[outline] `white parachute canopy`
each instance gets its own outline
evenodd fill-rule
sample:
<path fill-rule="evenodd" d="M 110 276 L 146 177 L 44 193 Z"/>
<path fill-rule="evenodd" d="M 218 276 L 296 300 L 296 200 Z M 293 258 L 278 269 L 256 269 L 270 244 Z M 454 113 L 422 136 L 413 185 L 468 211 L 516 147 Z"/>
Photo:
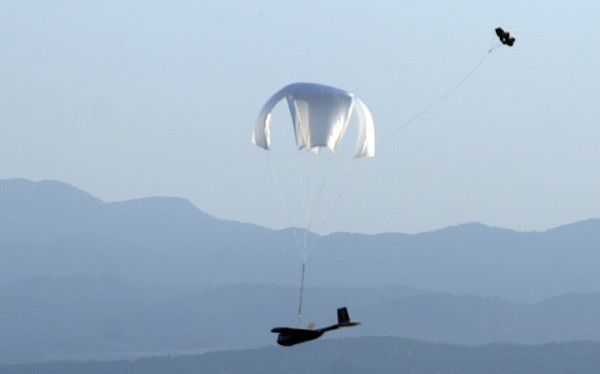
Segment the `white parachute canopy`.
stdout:
<path fill-rule="evenodd" d="M 270 131 L 271 113 L 276 104 L 285 97 L 288 102 L 293 122 L 297 147 L 301 149 L 318 152 L 320 147 L 326 147 L 334 153 L 344 134 L 352 115 L 356 115 L 357 133 L 357 140 L 354 158 L 373 157 L 375 150 L 375 136 L 372 116 L 365 104 L 351 93 L 334 87 L 312 83 L 294 83 L 284 87 L 273 95 L 263 106 L 258 117 L 253 135 L 252 142 L 265 149 L 270 149 Z"/>

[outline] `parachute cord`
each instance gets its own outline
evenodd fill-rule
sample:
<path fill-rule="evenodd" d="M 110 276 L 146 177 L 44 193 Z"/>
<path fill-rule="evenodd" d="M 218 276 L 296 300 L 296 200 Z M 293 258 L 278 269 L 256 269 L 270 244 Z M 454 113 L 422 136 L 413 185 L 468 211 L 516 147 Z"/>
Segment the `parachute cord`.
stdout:
<path fill-rule="evenodd" d="M 312 207 L 308 207 L 311 212 L 307 212 L 307 220 L 302 241 L 299 236 L 298 230 L 294 225 L 289 204 L 284 194 L 281 182 L 275 167 L 270 156 L 269 152 L 265 152 L 268 159 L 271 171 L 276 183 L 281 202 L 283 204 L 288 221 L 293 230 L 296 244 L 299 249 L 302 260 L 302 266 L 300 290 L 298 310 L 298 322 L 300 327 L 302 324 L 302 309 L 306 266 L 309 247 L 314 246 L 314 241 L 315 243 L 317 234 L 309 246 L 309 240 L 307 236 L 314 220 L 317 208 L 325 187 L 328 178 L 326 176 L 321 184 L 317 198 L 315 203 Z M 330 165 L 333 162 L 333 158 L 331 158 Z M 305 198 L 305 200 L 310 200 L 309 198 Z M 300 187 L 304 186 L 303 182 Z"/>
<path fill-rule="evenodd" d="M 296 242 L 297 248 L 302 248 L 298 235 L 297 230 L 294 226 L 289 207 L 289 205 L 284 195 L 280 180 L 278 176 L 268 151 L 265 151 L 266 155 L 270 165 L 271 171 L 276 183 L 278 190 L 279 195 L 285 210 L 286 216 L 288 220 L 290 226 L 293 230 L 294 235 Z M 304 251 L 301 250 L 301 254 L 304 259 Z"/>
<path fill-rule="evenodd" d="M 299 298 L 298 315 L 298 326 L 302 326 L 302 306 L 303 298 L 304 284 L 305 274 L 306 260 L 307 259 L 303 258 L 302 266 L 301 279 L 300 294 Z"/>
<path fill-rule="evenodd" d="M 315 245 L 327 220 L 331 215 L 333 209 L 341 197 L 343 190 L 339 193 L 334 203 L 321 223 L 317 232 L 313 233 L 313 237 L 309 244 L 308 236 L 313 225 L 319 204 L 325 190 L 328 180 L 329 173 L 326 172 L 324 178 L 321 183 L 317 196 L 313 204 L 309 208 L 310 212 L 307 212 L 307 220 L 304 232 L 304 236 L 302 260 L 302 267 L 298 313 L 298 322 L 300 327 L 302 324 L 302 311 L 303 297 L 305 278 L 305 273 L 306 265 L 309 253 Z M 325 169 L 331 169 L 334 159 L 332 155 L 328 165 Z M 346 183 L 343 183 L 342 187 L 346 187 Z M 346 175 L 345 181 L 349 178 Z"/>
<path fill-rule="evenodd" d="M 486 52 L 469 72 L 456 84 L 445 93 L 432 103 L 425 107 L 415 115 L 400 125 L 389 135 L 379 142 L 380 145 L 385 143 L 398 133 L 400 131 L 408 125 L 419 118 L 424 115 L 443 101 L 462 86 L 479 68 L 487 57 L 496 47 L 492 47 Z"/>
<path fill-rule="evenodd" d="M 309 240 L 308 235 L 309 235 L 314 223 L 318 207 L 319 207 L 321 199 L 326 188 L 329 178 L 329 174 L 328 170 L 331 169 L 333 163 L 334 157 L 332 155 L 327 166 L 325 167 L 322 174 L 325 175 L 320 185 L 316 198 L 309 208 L 310 212 L 307 212 L 307 219 L 305 227 L 304 236 L 304 253 L 303 260 L 307 259 L 309 250 L 313 247 L 315 242 L 320 234 L 319 230 L 315 234 L 309 244 Z M 305 198 L 305 200 L 310 201 L 310 198 Z"/>
<path fill-rule="evenodd" d="M 314 203 L 310 209 L 310 211 L 307 215 L 307 220 L 304 232 L 303 253 L 303 261 L 306 261 L 310 250 L 312 249 L 312 243 L 317 240 L 318 234 L 316 232 L 312 240 L 309 239 L 309 235 L 311 235 L 311 230 L 319 204 L 327 183 L 327 176 L 322 182 L 319 189 L 318 194 Z"/>
<path fill-rule="evenodd" d="M 350 163 L 347 168 L 348 172 L 344 180 L 344 182 L 340 191 L 329 210 L 318 232 L 321 233 L 323 230 L 327 222 L 331 216 L 334 210 L 341 198 L 344 193 L 345 192 L 348 185 L 347 181 L 350 179 L 353 174 L 354 170 L 353 166 L 355 166 L 351 163 Z"/>
<path fill-rule="evenodd" d="M 321 183 L 315 202 L 308 207 L 305 207 L 306 211 L 306 219 L 307 219 L 304 231 L 301 253 L 302 257 L 302 267 L 298 313 L 298 326 L 302 326 L 302 309 L 304 286 L 306 264 L 309 252 L 318 238 L 318 234 L 315 234 L 309 245 L 309 240 L 308 235 L 310 235 L 310 230 L 314 221 L 315 215 L 328 180 L 328 176 L 326 176 Z M 310 188 L 307 192 L 308 196 L 304 199 L 310 202 Z M 331 157 L 330 162 L 330 166 L 333 161 Z"/>
<path fill-rule="evenodd" d="M 354 170 L 354 164 L 351 159 L 346 166 L 347 172 L 343 182 L 340 190 L 333 203 L 327 212 L 325 217 L 316 233 L 317 233 L 310 246 L 309 245 L 309 250 L 312 250 L 316 244 L 317 238 L 321 235 L 324 228 L 345 191 L 348 185 L 348 181 L 353 174 Z"/>
<path fill-rule="evenodd" d="M 309 219 L 306 226 L 307 231 L 310 231 L 311 228 L 315 217 L 316 212 L 318 207 L 324 190 L 327 183 L 328 177 L 325 177 L 320 186 L 317 197 L 314 204 L 312 208 L 312 210 L 309 216 Z"/>
<path fill-rule="evenodd" d="M 317 210 L 327 185 L 329 173 L 325 173 L 325 177 L 322 182 L 319 189 L 314 203 L 307 207 L 305 205 L 307 219 L 304 231 L 303 240 L 300 239 L 298 231 L 294 226 L 289 205 L 282 188 L 281 182 L 271 158 L 269 152 L 265 152 L 268 159 L 272 174 L 277 185 L 279 195 L 285 210 L 286 216 L 293 230 L 297 246 L 301 250 L 302 264 L 300 291 L 298 306 L 298 313 L 297 317 L 299 326 L 302 326 L 302 309 L 306 267 L 309 252 L 315 245 L 325 226 L 345 191 L 348 184 L 347 182 L 350 178 L 354 170 L 354 165 L 351 160 L 348 160 L 346 167 L 347 172 L 344 179 L 342 186 L 333 203 L 329 208 L 323 220 L 318 227 L 317 231 L 313 235 L 312 240 L 309 240 L 308 236 L 315 221 Z M 326 169 L 331 168 L 333 163 L 334 158 L 332 156 Z M 310 201 L 310 191 L 308 191 L 308 197 L 304 199 Z M 306 190 L 304 186 L 305 183 L 301 183 L 301 187 Z"/>

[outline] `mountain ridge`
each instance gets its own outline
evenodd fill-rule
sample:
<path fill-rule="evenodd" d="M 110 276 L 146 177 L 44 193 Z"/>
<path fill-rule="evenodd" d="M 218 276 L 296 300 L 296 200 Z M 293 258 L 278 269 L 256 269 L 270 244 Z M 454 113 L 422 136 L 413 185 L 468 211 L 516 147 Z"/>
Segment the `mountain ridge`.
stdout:
<path fill-rule="evenodd" d="M 0 181 L 0 207 L 12 205 L 12 210 L 0 210 L 0 284 L 39 275 L 65 275 L 80 272 L 98 272 L 169 283 L 270 283 L 287 285 L 299 283 L 301 259 L 295 236 L 298 229 L 273 230 L 252 224 L 218 219 L 203 212 L 183 198 L 151 197 L 118 202 L 105 203 L 75 188 L 60 182 L 34 182 L 23 180 Z M 388 233 L 376 234 L 334 233 L 319 237 L 308 256 L 307 285 L 313 287 L 326 285 L 340 287 L 381 287 L 387 285 L 399 285 L 423 290 L 496 296 L 519 301 L 535 301 L 568 293 L 593 292 L 600 289 L 600 274 L 593 264 L 600 263 L 600 219 L 590 219 L 540 232 L 520 232 L 470 223 L 418 234 Z M 37 192 L 36 199 L 10 198 Z"/>
<path fill-rule="evenodd" d="M 7 374 L 35 373 L 60 374 L 91 372 L 100 374 L 120 372 L 149 374 L 158 373 L 190 374 L 200 372 L 255 373 L 276 372 L 299 373 L 329 372 L 334 373 L 395 373 L 399 372 L 422 373 L 543 373 L 594 373 L 600 370 L 598 356 L 600 352 L 600 343 L 582 342 L 553 343 L 530 346 L 510 344 L 493 344 L 477 346 L 452 345 L 426 342 L 411 339 L 392 337 L 361 337 L 355 338 L 324 340 L 291 349 L 270 346 L 250 349 L 216 351 L 193 355 L 176 355 L 145 357 L 133 360 L 105 361 L 62 361 L 37 364 L 1 365 L 0 370 Z"/>

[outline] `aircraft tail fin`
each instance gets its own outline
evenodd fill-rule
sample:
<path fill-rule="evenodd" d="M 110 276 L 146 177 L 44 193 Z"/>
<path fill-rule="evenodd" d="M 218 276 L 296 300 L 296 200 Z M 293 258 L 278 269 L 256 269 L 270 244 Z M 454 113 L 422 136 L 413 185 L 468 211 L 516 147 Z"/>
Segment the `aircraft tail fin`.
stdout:
<path fill-rule="evenodd" d="M 354 322 L 350 321 L 349 313 L 348 312 L 346 307 L 342 307 L 342 308 L 337 309 L 338 321 L 338 326 L 341 327 L 348 327 L 355 326 L 361 323 L 357 322 Z"/>

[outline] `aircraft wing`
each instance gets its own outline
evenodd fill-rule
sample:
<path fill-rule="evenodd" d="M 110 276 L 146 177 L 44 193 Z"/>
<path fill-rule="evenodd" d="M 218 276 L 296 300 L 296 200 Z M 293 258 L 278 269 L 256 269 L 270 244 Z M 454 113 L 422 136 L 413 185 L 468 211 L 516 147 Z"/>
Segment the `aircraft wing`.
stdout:
<path fill-rule="evenodd" d="M 312 331 L 310 330 L 296 328 L 282 327 L 276 327 L 271 330 L 271 332 L 275 333 L 286 334 L 292 334 L 296 332 L 308 331 Z"/>

